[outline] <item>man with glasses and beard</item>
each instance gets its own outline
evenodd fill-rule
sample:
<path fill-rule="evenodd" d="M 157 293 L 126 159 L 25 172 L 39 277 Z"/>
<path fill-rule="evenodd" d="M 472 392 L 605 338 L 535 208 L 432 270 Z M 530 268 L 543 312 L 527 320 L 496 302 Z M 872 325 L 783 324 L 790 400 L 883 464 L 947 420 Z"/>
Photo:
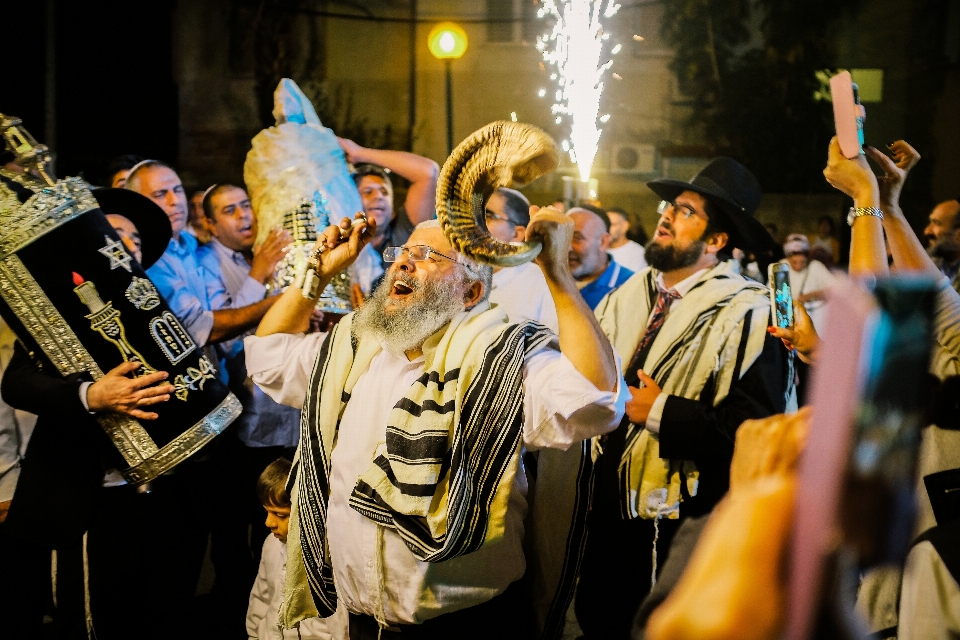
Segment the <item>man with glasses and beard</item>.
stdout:
<path fill-rule="evenodd" d="M 302 618 L 331 616 L 338 605 L 348 609 L 351 638 L 529 638 L 537 612 L 520 581 L 530 563 L 533 586 L 549 606 L 538 625 L 562 624 L 581 546 L 567 543 L 572 521 L 580 520 L 574 541 L 581 540 L 588 496 L 577 465 L 568 476 L 569 495 L 552 479 L 544 456 L 554 450 L 590 461 L 588 440 L 618 426 L 627 398 L 614 352 L 580 293 L 566 263 L 574 224 L 555 209 L 532 210 L 525 238 L 538 238 L 544 246 L 536 261 L 550 288 L 558 315 L 559 335 L 534 322 L 511 323 L 502 309 L 488 303 L 492 272 L 451 247 L 436 221 L 420 223 L 403 247 L 387 247 L 382 255 L 390 267 L 383 282 L 358 311 L 345 317 L 329 334 L 304 334 L 314 303 L 292 286 L 264 318 L 255 337 L 246 338 L 247 368 L 255 383 L 279 402 L 303 408 L 301 437 L 289 483 L 293 509 L 288 537 L 287 590 L 280 620 L 287 629 Z M 340 229 L 329 227 L 319 241 L 318 290 L 353 261 L 376 230 L 360 223 L 340 245 Z M 524 451 L 541 448 L 532 528 L 525 529 L 528 490 Z M 564 537 L 557 545 L 540 544 L 525 554 L 524 531 L 540 537 L 559 529 Z M 550 527 L 536 527 L 539 512 Z"/>
<path fill-rule="evenodd" d="M 720 253 L 735 247 L 752 253 L 772 246 L 770 235 L 753 216 L 762 195 L 757 180 L 746 168 L 730 158 L 716 158 L 689 182 L 659 178 L 647 185 L 662 198 L 659 224 L 644 253 L 650 267 L 641 271 L 601 301 L 595 310 L 600 323 L 622 361 L 630 396 L 620 428 L 600 439 L 592 509 L 588 522 L 588 541 L 576 597 L 576 614 L 586 639 L 628 639 L 632 618 L 651 585 L 682 518 L 707 514 L 726 492 L 736 432 L 742 422 L 783 412 L 794 399 L 789 355 L 767 331 L 771 319 L 768 289 L 738 275 Z"/>

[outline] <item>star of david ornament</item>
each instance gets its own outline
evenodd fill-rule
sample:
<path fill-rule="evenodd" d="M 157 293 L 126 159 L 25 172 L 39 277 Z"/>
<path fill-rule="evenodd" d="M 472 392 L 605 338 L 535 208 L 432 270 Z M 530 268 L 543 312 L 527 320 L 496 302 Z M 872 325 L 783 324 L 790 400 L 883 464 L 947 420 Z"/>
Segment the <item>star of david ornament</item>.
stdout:
<path fill-rule="evenodd" d="M 107 245 L 97 250 L 110 260 L 110 269 L 123 268 L 131 273 L 131 264 L 132 257 L 125 250 L 121 242 L 115 240 L 111 240 L 108 236 L 104 236 Z"/>

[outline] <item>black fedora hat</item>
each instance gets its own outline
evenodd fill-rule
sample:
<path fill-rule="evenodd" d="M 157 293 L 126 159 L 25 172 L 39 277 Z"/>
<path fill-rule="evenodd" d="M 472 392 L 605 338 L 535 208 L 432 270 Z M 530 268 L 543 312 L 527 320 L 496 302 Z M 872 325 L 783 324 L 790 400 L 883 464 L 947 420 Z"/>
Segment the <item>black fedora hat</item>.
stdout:
<path fill-rule="evenodd" d="M 664 200 L 672 201 L 684 191 L 693 191 L 710 200 L 721 213 L 721 219 L 714 222 L 729 235 L 727 247 L 735 247 L 750 252 L 758 252 L 774 248 L 776 243 L 762 224 L 753 217 L 760 201 L 761 191 L 759 183 L 754 175 L 740 163 L 728 157 L 719 157 L 712 160 L 688 182 L 664 178 L 651 181 L 646 185 Z"/>
<path fill-rule="evenodd" d="M 105 214 L 114 214 L 124 216 L 136 226 L 141 238 L 142 267 L 146 269 L 153 265 L 165 251 L 172 236 L 172 228 L 166 213 L 158 205 L 148 198 L 136 192 L 124 189 L 108 188 L 98 188 L 91 191 Z"/>

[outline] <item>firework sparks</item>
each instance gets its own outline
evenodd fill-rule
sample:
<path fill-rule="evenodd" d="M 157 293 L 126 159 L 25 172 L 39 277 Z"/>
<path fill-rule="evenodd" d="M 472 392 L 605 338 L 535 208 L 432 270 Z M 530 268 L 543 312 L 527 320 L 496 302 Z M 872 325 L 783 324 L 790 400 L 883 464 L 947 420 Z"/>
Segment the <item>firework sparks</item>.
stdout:
<path fill-rule="evenodd" d="M 546 0 L 539 11 L 539 17 L 550 16 L 556 19 L 551 33 L 542 37 L 537 45 L 547 62 L 555 66 L 557 72 L 550 76 L 559 83 L 552 111 L 557 125 L 569 118 L 571 130 L 569 141 L 563 145 L 569 152 L 572 161 L 577 163 L 582 182 L 589 179 L 601 132 L 597 122 L 607 122 L 609 115 L 600 116 L 600 99 L 604 88 L 603 75 L 612 66 L 612 60 L 601 62 L 605 43 L 610 36 L 605 32 L 600 18 L 611 18 L 621 6 L 613 0 Z M 618 53 L 621 47 L 617 45 L 608 51 L 612 55 Z M 541 88 L 539 95 L 544 96 L 547 92 Z"/>

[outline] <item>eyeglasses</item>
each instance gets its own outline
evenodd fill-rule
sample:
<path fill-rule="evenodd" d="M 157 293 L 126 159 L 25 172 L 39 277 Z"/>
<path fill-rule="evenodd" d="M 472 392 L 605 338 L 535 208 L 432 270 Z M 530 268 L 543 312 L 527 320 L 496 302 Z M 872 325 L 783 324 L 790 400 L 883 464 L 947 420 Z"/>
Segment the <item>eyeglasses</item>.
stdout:
<path fill-rule="evenodd" d="M 489 210 L 485 210 L 485 219 L 487 222 L 496 221 L 503 221 L 516 225 L 520 224 L 508 217 L 503 217 L 499 216 L 495 213 Z"/>
<path fill-rule="evenodd" d="M 658 215 L 662 216 L 668 208 L 673 208 L 675 213 L 682 213 L 685 219 L 688 219 L 697 215 L 697 211 L 688 205 L 678 204 L 672 201 L 665 200 L 661 200 L 657 210 Z"/>
<path fill-rule="evenodd" d="M 398 247 L 394 246 L 388 247 L 383 251 L 383 258 L 385 262 L 394 262 L 400 258 L 405 251 L 412 262 L 421 262 L 427 260 L 432 260 L 431 256 L 434 255 L 442 257 L 455 263 L 460 264 L 456 259 L 443 254 L 428 246 L 420 245 Z"/>

